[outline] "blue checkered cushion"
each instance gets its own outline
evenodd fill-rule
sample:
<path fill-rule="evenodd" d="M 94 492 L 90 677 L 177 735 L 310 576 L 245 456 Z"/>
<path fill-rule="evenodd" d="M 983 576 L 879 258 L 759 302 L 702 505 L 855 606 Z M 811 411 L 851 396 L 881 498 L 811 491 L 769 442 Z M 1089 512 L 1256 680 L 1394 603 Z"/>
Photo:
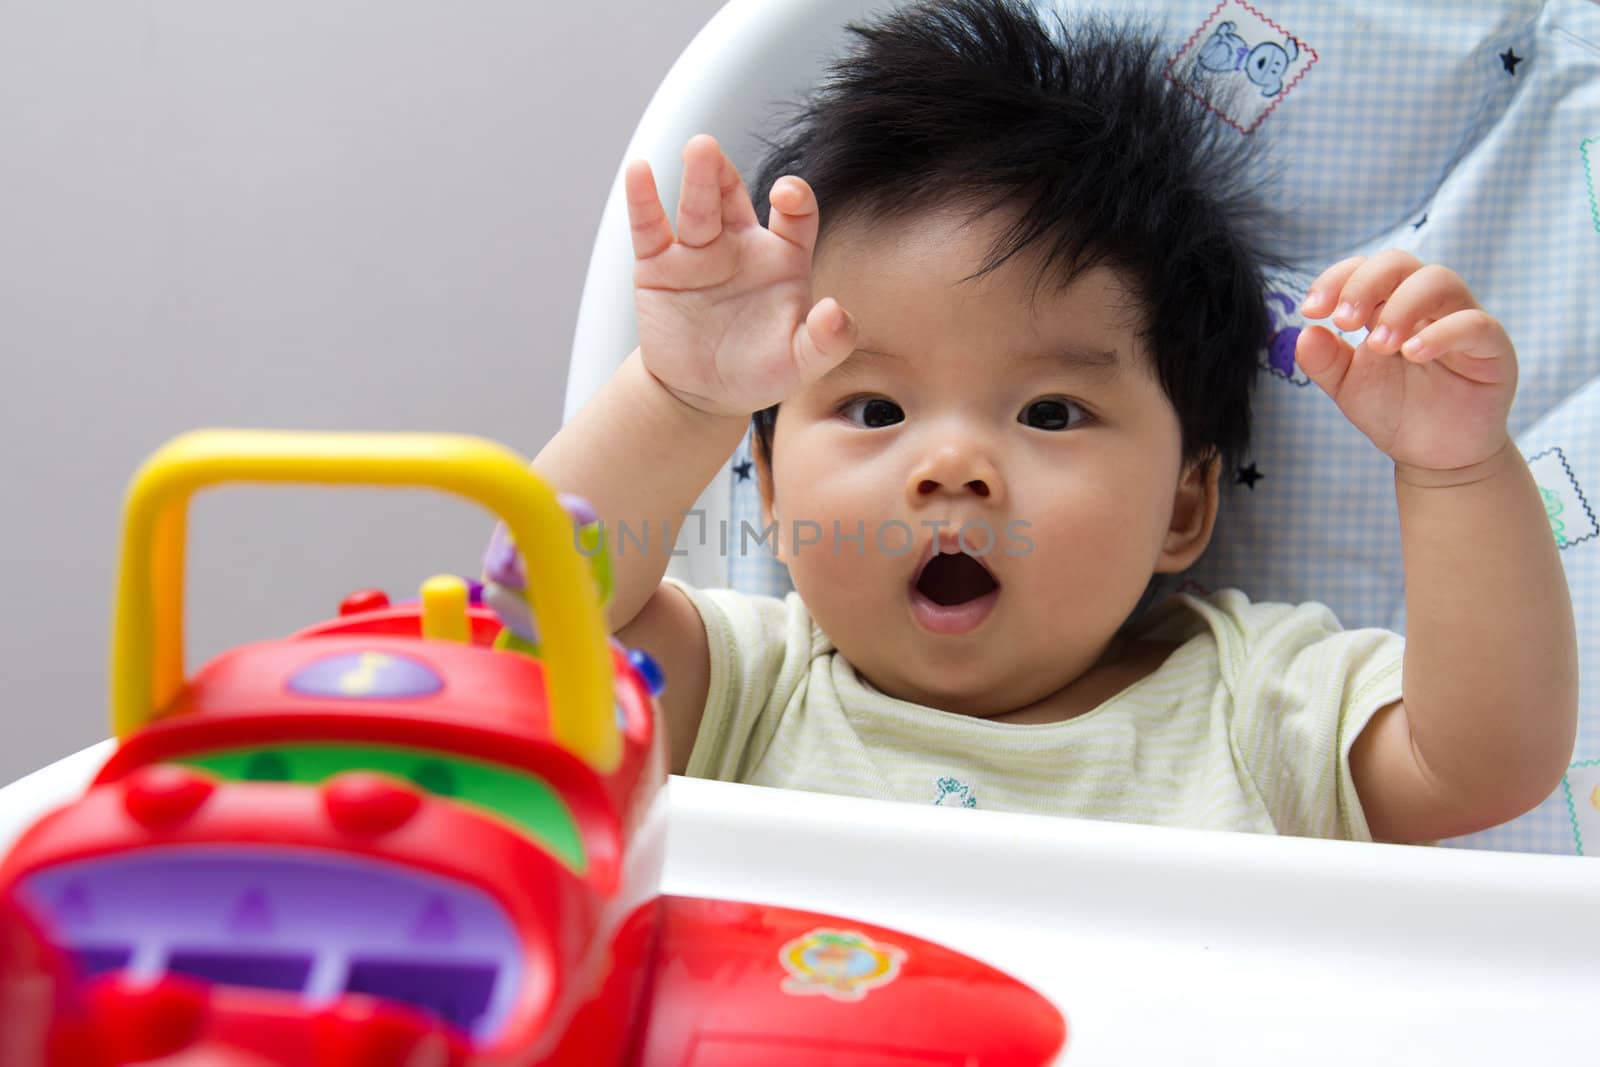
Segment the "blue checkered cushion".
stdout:
<path fill-rule="evenodd" d="M 1245 136 L 1270 138 L 1283 172 L 1274 189 L 1295 220 L 1286 238 L 1298 268 L 1273 279 L 1274 335 L 1263 354 L 1254 453 L 1229 478 L 1214 546 L 1187 578 L 1204 587 L 1239 586 L 1256 599 L 1326 602 L 1348 626 L 1404 625 L 1402 571 L 1390 464 L 1291 362 L 1299 303 L 1311 278 L 1342 257 L 1398 246 L 1459 271 L 1481 303 L 1502 318 L 1518 348 L 1522 373 L 1511 425 L 1544 487 L 1577 605 L 1583 657 L 1582 726 L 1571 770 L 1561 789 L 1538 809 L 1506 826 L 1452 844 L 1553 852 L 1600 853 L 1600 618 L 1600 542 L 1590 501 L 1600 500 L 1600 385 L 1600 315 L 1591 310 L 1600 263 L 1600 6 L 1590 0 L 1505 0 L 1468 5 L 1452 0 L 1377 5 L 1361 0 L 1244 3 L 1240 0 L 1132 0 L 1117 9 L 1152 15 L 1171 44 L 1171 75 L 1208 100 L 1211 87 L 1238 86 L 1233 108 L 1219 114 Z M 729 553 L 729 583 L 739 589 L 781 596 L 791 588 L 785 572 L 766 552 Z M 729 523 L 760 527 L 754 480 L 732 479 Z M 1094 5 L 1062 0 L 1052 5 L 1067 18 Z M 748 460 L 748 439 L 733 464 Z"/>

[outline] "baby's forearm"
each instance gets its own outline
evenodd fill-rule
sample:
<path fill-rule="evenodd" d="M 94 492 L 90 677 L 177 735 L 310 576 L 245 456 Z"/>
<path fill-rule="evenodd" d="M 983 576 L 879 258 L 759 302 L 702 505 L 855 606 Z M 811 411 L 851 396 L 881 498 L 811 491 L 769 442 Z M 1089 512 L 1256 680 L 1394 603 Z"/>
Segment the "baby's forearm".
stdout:
<path fill-rule="evenodd" d="M 1469 804 L 1491 795 L 1526 808 L 1543 799 L 1570 759 L 1576 726 L 1577 694 L 1576 638 L 1568 588 L 1537 485 L 1519 451 L 1509 442 L 1496 456 L 1471 470 L 1441 474 L 1396 468 L 1396 480 L 1405 568 L 1407 628 L 1403 691 L 1414 747 L 1441 789 Z"/>
<path fill-rule="evenodd" d="M 612 633 L 631 621 L 657 588 L 671 559 L 670 553 L 685 515 L 742 438 L 749 419 L 706 415 L 681 402 L 649 373 L 636 348 L 615 374 L 534 458 L 533 468 L 559 491 L 582 495 L 604 523 L 612 557 L 614 588 L 607 622 Z"/>

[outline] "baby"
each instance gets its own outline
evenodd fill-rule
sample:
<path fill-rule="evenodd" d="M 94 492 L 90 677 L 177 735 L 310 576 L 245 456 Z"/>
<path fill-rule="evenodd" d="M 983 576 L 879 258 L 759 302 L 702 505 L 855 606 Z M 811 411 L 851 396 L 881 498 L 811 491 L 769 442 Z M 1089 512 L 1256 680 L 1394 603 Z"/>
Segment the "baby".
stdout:
<path fill-rule="evenodd" d="M 1010 0 L 951 0 L 902 11 L 870 26 L 769 155 L 753 203 L 731 161 L 708 135 L 688 142 L 676 221 L 669 221 L 644 161 L 626 168 L 640 348 L 537 456 L 534 468 L 616 531 L 686 512 L 755 422 L 755 468 L 767 531 L 797 590 L 782 601 L 663 579 L 672 538 L 613 543 L 612 631 L 664 665 L 664 723 L 675 772 L 769 785 L 886 798 L 1198 827 L 1421 842 L 1479 830 L 1529 810 L 1561 780 L 1576 730 L 1576 642 L 1566 585 L 1538 490 L 1506 427 L 1518 371 L 1511 341 L 1454 273 L 1397 250 L 1332 265 L 1309 288 L 1304 315 L 1369 334 L 1356 348 L 1319 325 L 1300 334 L 1298 364 L 1394 462 L 1405 566 L 1409 639 L 1378 630 L 1343 631 L 1324 606 L 1252 603 L 1238 591 L 1176 596 L 1137 612 L 1154 576 L 1181 573 L 1208 547 L 1218 508 L 1218 476 L 1248 445 L 1250 383 L 1267 333 L 1265 215 L 1245 181 L 1253 148 L 1161 73 L 1161 43 L 1143 33 L 1092 20 L 1069 30 Z"/>

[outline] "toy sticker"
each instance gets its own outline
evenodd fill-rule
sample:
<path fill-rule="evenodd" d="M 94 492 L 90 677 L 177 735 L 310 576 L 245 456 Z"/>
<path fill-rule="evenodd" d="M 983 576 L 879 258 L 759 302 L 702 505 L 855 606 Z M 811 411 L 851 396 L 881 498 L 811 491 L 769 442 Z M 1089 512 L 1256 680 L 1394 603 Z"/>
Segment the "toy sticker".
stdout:
<path fill-rule="evenodd" d="M 1578 855 L 1600 855 L 1600 760 L 1588 760 L 1572 764 L 1563 780 Z M 1590 843 L 1587 852 L 1584 844 L 1585 840 Z"/>
<path fill-rule="evenodd" d="M 783 992 L 793 995 L 822 995 L 841 1002 L 861 1001 L 870 990 L 886 985 L 895 979 L 907 955 L 906 951 L 894 946 L 875 942 L 860 933 L 819 928 L 789 942 L 780 950 L 779 959 L 788 974 L 781 986 Z"/>
<path fill-rule="evenodd" d="M 1317 61 L 1316 51 L 1244 0 L 1223 0 L 1168 64 L 1167 77 L 1194 95 L 1241 133 L 1251 134 Z"/>
<path fill-rule="evenodd" d="M 443 679 L 424 663 L 410 657 L 380 652 L 369 651 L 342 653 L 321 657 L 298 671 L 288 682 L 289 690 L 303 695 L 345 699 L 419 697 L 439 692 L 443 687 Z"/>
<path fill-rule="evenodd" d="M 1561 449 L 1557 447 L 1548 449 L 1530 458 L 1528 462 L 1540 491 L 1555 540 L 1562 550 L 1600 535 L 1600 527 Z"/>

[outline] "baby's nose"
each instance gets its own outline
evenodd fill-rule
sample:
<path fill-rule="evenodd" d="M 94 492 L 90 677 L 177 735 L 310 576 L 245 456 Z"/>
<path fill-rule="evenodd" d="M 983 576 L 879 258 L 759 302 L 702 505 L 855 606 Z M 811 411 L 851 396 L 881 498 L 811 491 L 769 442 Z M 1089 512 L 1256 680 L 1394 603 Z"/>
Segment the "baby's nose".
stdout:
<path fill-rule="evenodd" d="M 935 449 L 913 470 L 908 488 L 913 499 L 922 499 L 941 493 L 972 494 L 981 498 L 994 498 L 1000 495 L 1002 486 L 999 474 L 991 460 L 980 450 L 973 446 L 949 444 Z"/>
<path fill-rule="evenodd" d="M 939 480 L 926 478 L 919 481 L 917 488 L 918 493 L 925 496 L 938 492 L 946 486 Z M 964 486 L 980 497 L 987 497 L 991 495 L 991 491 L 986 480 L 978 478 L 965 481 Z"/>

